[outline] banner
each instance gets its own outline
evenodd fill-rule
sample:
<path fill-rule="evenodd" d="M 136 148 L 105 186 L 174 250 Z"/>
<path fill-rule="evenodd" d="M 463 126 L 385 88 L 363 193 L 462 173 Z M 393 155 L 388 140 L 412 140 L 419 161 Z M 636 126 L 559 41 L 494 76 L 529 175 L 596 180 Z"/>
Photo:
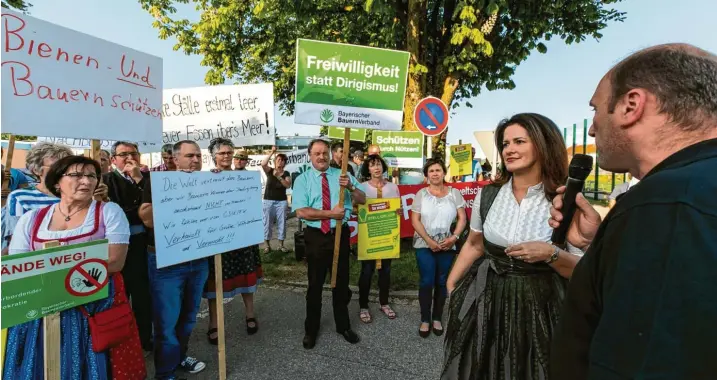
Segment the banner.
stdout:
<path fill-rule="evenodd" d="M 175 143 L 182 140 L 189 140 L 197 142 L 201 148 L 208 148 L 211 139 L 220 137 L 230 139 L 237 146 L 274 145 L 275 139 L 273 83 L 234 85 L 226 85 L 164 90 L 162 113 L 164 120 L 162 136 L 162 143 Z"/>
<path fill-rule="evenodd" d="M 257 244 L 263 241 L 263 221 L 260 178 L 258 173 L 249 171 L 196 172 L 192 173 L 174 172 L 153 172 L 151 176 L 152 196 L 157 267 L 161 268 Z"/>
<path fill-rule="evenodd" d="M 359 128 L 350 128 L 350 141 L 365 142 L 366 139 L 367 129 Z M 333 139 L 337 139 L 344 140 L 344 128 L 334 127 L 328 127 L 328 133 L 327 137 Z"/>
<path fill-rule="evenodd" d="M 374 131 L 372 134 L 372 143 L 379 146 L 383 157 L 388 166 L 402 168 L 422 168 L 424 163 L 424 136 L 419 132 L 396 132 Z"/>
<path fill-rule="evenodd" d="M 401 238 L 405 238 L 412 237 L 415 232 L 411 223 L 410 218 L 411 213 L 410 210 L 414 198 L 418 191 L 428 185 L 422 184 L 420 185 L 398 185 L 400 195 L 401 207 L 403 211 L 400 220 L 400 224 Z M 470 221 L 474 199 L 480 188 L 490 183 L 488 180 L 481 182 L 469 182 L 447 183 L 448 186 L 458 189 L 463 196 L 466 203 L 465 209 L 468 221 Z M 351 230 L 351 244 L 358 244 L 358 219 L 354 215 L 349 222 Z"/>
<path fill-rule="evenodd" d="M 66 145 L 71 148 L 78 149 L 91 149 L 91 143 L 92 139 L 73 138 L 65 137 L 37 137 L 37 142 L 43 142 Z M 150 143 L 134 141 L 129 141 L 138 145 L 140 153 L 157 152 L 161 151 L 161 145 L 158 143 Z M 100 140 L 100 149 L 102 149 L 110 151 L 112 146 L 117 140 Z"/>
<path fill-rule="evenodd" d="M 297 39 L 296 55 L 295 124 L 324 125 L 351 128 L 365 128 L 383 130 L 400 130 L 403 119 L 403 107 L 406 89 L 409 56 L 408 52 L 337 43 Z"/>
<path fill-rule="evenodd" d="M 3 8 L 2 13 L 2 31 L 3 35 L 1 124 L 4 133 L 40 136 L 71 136 L 89 139 L 105 139 L 142 141 L 159 143 L 162 135 L 162 59 L 82 33 Z"/>
<path fill-rule="evenodd" d="M 472 175 L 472 153 L 471 144 L 464 144 L 460 145 L 450 145 L 450 161 L 449 168 L 450 176 L 457 176 Z"/>
<path fill-rule="evenodd" d="M 399 198 L 382 198 L 378 199 L 368 199 L 365 205 L 359 205 L 358 212 L 358 260 L 396 259 L 400 257 L 400 227 L 399 220 L 400 216 L 397 213 L 401 203 Z"/>
<path fill-rule="evenodd" d="M 2 306 L 1 324 L 3 329 L 47 316 L 48 315 L 108 297 L 108 290 L 106 286 L 109 280 L 108 265 L 107 263 L 109 256 L 107 239 L 89 242 L 0 257 L 2 268 L 1 282 Z"/>

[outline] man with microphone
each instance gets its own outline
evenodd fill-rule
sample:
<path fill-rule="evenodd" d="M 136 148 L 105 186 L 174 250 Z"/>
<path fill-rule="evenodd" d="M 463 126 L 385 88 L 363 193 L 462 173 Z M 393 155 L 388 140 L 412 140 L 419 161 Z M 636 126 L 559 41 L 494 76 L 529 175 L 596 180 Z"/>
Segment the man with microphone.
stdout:
<path fill-rule="evenodd" d="M 601 80 L 590 103 L 595 113 L 589 134 L 596 139 L 598 163 L 601 168 L 618 173 L 630 172 L 641 183 L 622 196 L 603 221 L 580 193 L 575 199 L 576 212 L 567 232 L 567 240 L 576 247 L 589 248 L 574 270 L 566 298 L 560 326 L 554 336 L 550 362 L 551 380 L 609 379 L 714 379 L 717 374 L 717 357 L 715 353 L 717 304 L 717 56 L 690 45 L 671 44 L 652 47 L 633 54 L 616 65 Z M 550 225 L 556 229 L 565 218 L 561 211 L 568 200 L 558 195 L 553 201 Z"/>

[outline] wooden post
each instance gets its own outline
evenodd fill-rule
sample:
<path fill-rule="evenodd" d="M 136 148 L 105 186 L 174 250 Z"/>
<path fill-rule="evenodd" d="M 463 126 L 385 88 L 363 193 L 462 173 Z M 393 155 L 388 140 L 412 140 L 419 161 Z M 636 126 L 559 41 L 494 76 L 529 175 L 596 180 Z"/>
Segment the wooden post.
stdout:
<path fill-rule="evenodd" d="M 338 265 L 340 246 L 342 231 L 343 219 L 336 221 L 334 250 L 331 280 L 331 287 L 336 288 L 336 282 Z M 341 168 L 341 175 L 347 175 L 348 155 L 350 147 L 350 128 L 344 128 L 343 158 Z M 345 200 L 345 188 L 342 187 L 339 196 L 339 204 L 342 208 Z"/>
<path fill-rule="evenodd" d="M 49 315 L 43 318 L 44 339 L 43 341 L 44 363 L 44 380 L 60 380 L 61 376 L 61 351 L 60 312 Z M 60 245 L 58 241 L 51 241 L 44 244 L 43 248 L 49 248 L 56 247 Z"/>
<path fill-rule="evenodd" d="M 2 206 L 5 206 L 6 201 L 9 194 L 9 186 L 11 178 L 11 172 L 12 160 L 14 151 L 15 139 L 15 135 L 11 134 L 8 141 L 8 145 L 3 162 L 5 169 L 3 173 L 2 180 Z"/>
<path fill-rule="evenodd" d="M 431 158 L 432 158 L 433 151 L 432 153 L 433 146 L 432 143 L 432 137 L 430 136 L 426 136 L 426 148 L 427 146 L 426 158 L 430 159 Z"/>
<path fill-rule="evenodd" d="M 214 280 L 215 284 L 217 324 L 218 344 L 219 380 L 226 380 L 227 376 L 226 361 L 225 336 L 225 326 L 223 305 L 222 258 L 221 254 L 214 255 L 215 276 Z"/>

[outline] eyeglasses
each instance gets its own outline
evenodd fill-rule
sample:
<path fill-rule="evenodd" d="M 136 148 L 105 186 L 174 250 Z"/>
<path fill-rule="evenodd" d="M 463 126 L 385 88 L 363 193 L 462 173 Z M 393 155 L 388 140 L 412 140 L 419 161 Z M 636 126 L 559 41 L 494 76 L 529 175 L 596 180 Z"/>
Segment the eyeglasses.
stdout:
<path fill-rule="evenodd" d="M 140 155 L 139 152 L 124 152 L 114 155 L 120 157 L 125 158 L 129 156 L 137 157 Z"/>
<path fill-rule="evenodd" d="M 88 173 L 88 174 L 77 172 L 73 172 L 75 173 L 67 173 L 62 176 L 64 176 L 69 177 L 74 180 L 78 180 L 82 178 L 82 177 L 86 177 L 89 180 L 98 180 L 98 176 L 94 173 Z"/>
<path fill-rule="evenodd" d="M 222 156 L 229 156 L 233 154 L 233 152 L 218 152 L 214 154 L 217 154 L 215 155 Z"/>

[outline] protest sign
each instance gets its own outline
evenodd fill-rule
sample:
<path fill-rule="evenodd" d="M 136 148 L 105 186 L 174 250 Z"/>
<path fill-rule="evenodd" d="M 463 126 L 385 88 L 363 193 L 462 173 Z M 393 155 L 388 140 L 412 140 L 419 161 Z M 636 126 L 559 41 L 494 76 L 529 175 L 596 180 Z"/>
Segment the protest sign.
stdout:
<path fill-rule="evenodd" d="M 460 145 L 454 145 L 450 146 L 450 163 L 449 168 L 450 176 L 455 176 L 472 175 L 472 155 L 471 144 L 462 144 Z"/>
<path fill-rule="evenodd" d="M 287 162 L 285 166 L 285 171 L 289 172 L 293 181 L 301 174 L 310 168 L 311 164 L 307 149 L 286 152 L 277 152 L 277 154 L 281 153 L 287 155 Z M 262 170 L 261 164 L 266 156 L 267 155 L 251 155 L 250 154 L 246 169 L 261 172 L 262 194 L 265 187 L 267 177 L 266 173 Z M 275 155 L 269 162 L 269 166 L 273 168 Z M 291 194 L 291 188 L 287 189 L 287 194 Z"/>
<path fill-rule="evenodd" d="M 68 135 L 89 139 L 105 139 L 161 142 L 162 124 L 162 59 L 82 33 L 3 8 L 2 13 L 3 52 L 2 57 L 2 85 L 1 121 L 3 132 L 26 135 L 63 137 Z"/>
<path fill-rule="evenodd" d="M 107 261 L 109 256 L 107 239 L 52 248 L 8 256 L 2 256 L 0 260 L 2 264 L 2 328 L 10 327 L 94 301 L 108 297 L 107 285 L 109 278 Z"/>
<path fill-rule="evenodd" d="M 350 140 L 353 141 L 365 142 L 366 139 L 367 129 L 359 128 L 350 128 Z M 345 132 L 344 133 L 344 128 L 334 127 L 328 127 L 328 133 L 327 137 L 334 139 L 338 139 L 343 140 Z"/>
<path fill-rule="evenodd" d="M 164 267 L 210 256 L 220 253 L 257 244 L 263 241 L 263 230 L 261 188 L 259 173 L 251 171 L 223 171 L 218 173 L 206 172 L 153 172 L 151 178 L 155 241 L 158 268 Z"/>
<path fill-rule="evenodd" d="M 38 137 L 36 142 L 43 142 L 66 145 L 71 148 L 78 149 L 91 149 L 91 145 L 92 139 L 73 138 L 65 137 Z M 151 152 L 157 152 L 161 150 L 161 145 L 158 143 L 148 143 L 146 142 L 130 141 L 138 145 L 139 151 L 144 153 Z M 99 140 L 100 145 L 100 149 L 108 150 L 109 151 L 116 140 Z"/>
<path fill-rule="evenodd" d="M 423 135 L 419 132 L 396 132 L 374 131 L 372 135 L 372 143 L 379 146 L 383 157 L 387 164 L 392 167 L 405 168 L 422 168 L 424 163 L 423 143 L 424 141 Z"/>
<path fill-rule="evenodd" d="M 366 260 L 389 259 L 399 258 L 400 254 L 400 225 L 399 220 L 400 216 L 397 213 L 401 203 L 399 198 L 381 198 L 377 199 L 367 199 L 366 204 L 359 205 L 358 214 L 358 260 Z"/>
<path fill-rule="evenodd" d="M 345 44 L 299 39 L 297 45 L 295 124 L 325 125 L 350 128 L 366 128 L 382 130 L 401 130 L 409 57 L 408 52 Z"/>
<path fill-rule="evenodd" d="M 273 83 L 264 84 L 234 85 L 224 85 L 164 90 L 164 97 L 162 109 L 163 122 L 162 143 L 175 143 L 182 140 L 196 141 L 200 148 L 207 148 L 212 139 L 220 137 L 230 139 L 236 146 L 273 145 L 275 140 Z"/>

